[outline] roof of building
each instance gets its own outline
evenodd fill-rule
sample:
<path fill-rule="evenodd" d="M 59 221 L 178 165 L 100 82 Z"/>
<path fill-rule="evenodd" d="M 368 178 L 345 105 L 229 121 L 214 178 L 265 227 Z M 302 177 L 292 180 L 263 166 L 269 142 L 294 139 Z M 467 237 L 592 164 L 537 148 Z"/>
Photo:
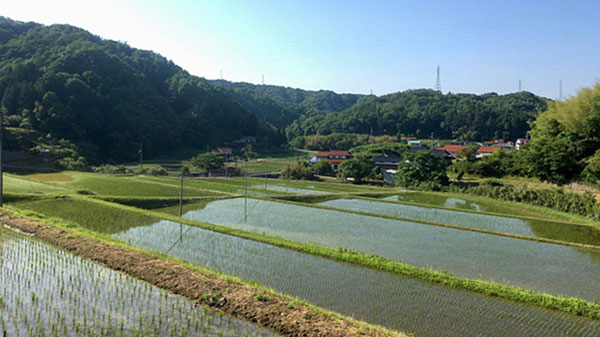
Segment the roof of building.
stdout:
<path fill-rule="evenodd" d="M 316 156 L 317 157 L 337 156 L 346 156 L 350 155 L 350 152 L 347 150 L 333 150 L 329 151 L 322 151 L 317 153 Z"/>
<path fill-rule="evenodd" d="M 431 151 L 432 154 L 436 156 L 444 158 L 449 156 L 449 154 L 446 150 L 437 148 Z"/>
<path fill-rule="evenodd" d="M 376 164 L 385 164 L 396 165 L 402 161 L 403 159 L 402 157 L 394 154 L 385 154 L 381 156 L 377 156 L 373 158 L 373 162 Z"/>
<path fill-rule="evenodd" d="M 339 156 L 348 155 L 351 153 L 347 150 L 333 150 L 329 151 L 330 155 L 337 155 Z"/>
<path fill-rule="evenodd" d="M 501 147 L 489 146 L 482 146 L 484 147 L 480 147 L 477 152 L 480 153 L 493 153 L 499 150 L 501 150 Z"/>
<path fill-rule="evenodd" d="M 463 146 L 461 145 L 455 145 L 449 144 L 442 147 L 438 147 L 436 150 L 443 150 L 449 153 L 456 153 L 460 152 L 461 149 L 462 151 Z"/>
<path fill-rule="evenodd" d="M 339 164 L 340 163 L 344 161 L 345 160 L 340 158 L 338 159 L 328 159 L 330 158 L 326 159 L 331 163 Z"/>
<path fill-rule="evenodd" d="M 225 147 L 217 147 L 216 151 L 221 152 L 231 152 L 232 150 L 231 148 Z"/>

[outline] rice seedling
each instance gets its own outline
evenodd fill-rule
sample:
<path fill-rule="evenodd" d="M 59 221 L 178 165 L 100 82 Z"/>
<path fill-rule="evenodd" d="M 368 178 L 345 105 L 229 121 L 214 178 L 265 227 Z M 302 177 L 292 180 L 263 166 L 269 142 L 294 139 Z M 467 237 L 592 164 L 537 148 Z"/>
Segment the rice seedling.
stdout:
<path fill-rule="evenodd" d="M 368 322 L 419 335 L 440 335 L 453 336 L 476 335 L 484 330 L 487 336 L 536 335 L 560 336 L 573 329 L 581 329 L 580 336 L 593 336 L 600 333 L 600 321 L 559 312 L 521 304 L 404 277 L 296 252 L 257 242 L 212 232 L 195 227 L 183 226 L 185 237 L 180 241 L 179 224 L 167 221 L 161 221 L 151 226 L 132 228 L 115 236 L 140 247 L 171 255 L 200 266 L 207 266 L 227 274 L 237 276 L 248 281 L 253 280 L 282 293 L 294 296 L 319 306 Z M 203 318 L 211 322 L 221 322 L 213 315 L 206 314 Z M 203 324 L 202 320 L 198 323 L 191 317 L 193 324 Z"/>
<path fill-rule="evenodd" d="M 240 198 L 212 201 L 200 210 L 187 212 L 183 217 L 256 233 L 279 237 L 289 240 L 331 247 L 340 247 L 408 263 L 416 266 L 448 271 L 457 276 L 473 279 L 489 280 L 551 294 L 576 297 L 600 303 L 600 251 L 516 239 L 397 220 L 264 200 L 250 199 L 247 220 L 244 224 L 244 200 Z"/>
<path fill-rule="evenodd" d="M 256 336 L 271 336 L 272 332 L 231 318 L 232 325 L 225 321 L 207 320 L 203 307 L 194 305 L 185 299 L 168 293 L 160 289 L 85 260 L 48 245 L 7 230 L 0 229 L 0 285 L 2 289 L 0 300 L 0 335 L 7 336 L 205 336 L 198 330 L 190 329 L 190 321 L 198 320 L 200 329 L 206 329 L 229 336 L 240 336 L 246 331 L 240 326 L 249 327 Z M 169 306 L 178 308 L 168 311 Z M 161 324 L 155 324 L 158 318 Z"/>

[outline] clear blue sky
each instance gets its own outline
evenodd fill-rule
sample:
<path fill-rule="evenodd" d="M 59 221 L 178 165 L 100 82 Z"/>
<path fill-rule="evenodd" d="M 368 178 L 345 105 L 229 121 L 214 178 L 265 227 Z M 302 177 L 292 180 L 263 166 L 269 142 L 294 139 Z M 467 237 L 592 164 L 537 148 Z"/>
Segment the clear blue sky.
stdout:
<path fill-rule="evenodd" d="M 600 76 L 600 0 L 492 1 L 459 0 L 451 1 L 371 1 L 255 0 L 249 1 L 227 0 L 142 0 L 66 1 L 0 0 L 0 15 L 23 21 L 33 21 L 45 24 L 66 23 L 84 28 L 101 37 L 123 41 L 136 48 L 154 50 L 196 75 L 212 79 L 219 78 L 221 69 L 226 80 L 260 83 L 264 73 L 265 83 L 308 89 L 330 89 L 337 92 L 372 93 L 379 95 L 416 88 L 433 88 L 436 77 L 436 67 L 440 65 L 442 91 L 478 93 L 492 92 L 505 93 L 517 91 L 519 79 L 523 89 L 551 98 L 558 98 L 559 79 L 563 84 L 563 96 L 574 95 L 579 88 L 593 85 Z"/>

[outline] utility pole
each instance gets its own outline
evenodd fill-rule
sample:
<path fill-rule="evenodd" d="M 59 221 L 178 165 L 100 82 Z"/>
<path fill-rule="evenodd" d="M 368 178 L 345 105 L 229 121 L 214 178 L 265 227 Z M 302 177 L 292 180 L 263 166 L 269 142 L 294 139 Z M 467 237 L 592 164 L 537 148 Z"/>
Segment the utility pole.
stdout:
<path fill-rule="evenodd" d="M 140 143 L 140 150 L 138 152 L 140 155 L 140 174 L 143 170 L 143 143 Z"/>
<path fill-rule="evenodd" d="M 267 191 L 267 163 L 265 160 L 265 168 L 264 166 L 265 172 L 265 191 Z"/>
<path fill-rule="evenodd" d="M 179 204 L 179 217 L 183 216 L 182 215 L 182 207 L 183 189 L 183 185 L 184 179 L 183 167 L 181 172 L 180 187 Z"/>
<path fill-rule="evenodd" d="M 2 123 L 3 123 L 2 117 L 2 113 L 0 110 L 0 207 L 4 206 L 3 205 L 3 179 L 2 160 L 2 133 L 3 127 Z"/>
<path fill-rule="evenodd" d="M 248 222 L 247 221 L 247 157 L 246 160 L 244 163 L 244 175 L 245 179 L 244 186 L 244 223 Z"/>
<path fill-rule="evenodd" d="M 182 206 L 183 190 L 183 186 L 184 170 L 182 165 L 181 174 L 180 186 L 179 205 L 179 217 L 183 216 L 182 215 Z M 183 225 L 180 221 L 180 240 L 183 241 Z"/>

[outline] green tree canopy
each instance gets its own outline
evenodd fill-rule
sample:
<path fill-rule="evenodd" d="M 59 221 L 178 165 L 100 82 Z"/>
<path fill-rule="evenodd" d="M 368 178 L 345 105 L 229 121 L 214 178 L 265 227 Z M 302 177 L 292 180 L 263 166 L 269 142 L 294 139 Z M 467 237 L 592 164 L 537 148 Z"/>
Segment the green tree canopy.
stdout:
<path fill-rule="evenodd" d="M 353 178 L 355 183 L 360 183 L 371 174 L 372 170 L 372 162 L 368 159 L 364 157 L 358 157 L 345 160 L 340 164 L 338 168 L 338 172 L 341 178 L 345 180 L 349 178 Z"/>
<path fill-rule="evenodd" d="M 600 146 L 600 82 L 593 87 L 580 90 L 577 95 L 566 100 L 550 103 L 548 109 L 536 119 L 531 132 L 531 140 L 524 155 L 525 163 L 528 173 L 543 180 L 558 184 L 565 184 L 578 177 L 587 164 L 595 165 L 593 160 L 585 161 L 589 157 L 594 155 Z M 591 166 L 585 175 L 589 178 L 594 170 Z"/>
<path fill-rule="evenodd" d="M 396 174 L 398 184 L 406 187 L 417 186 L 423 183 L 431 183 L 441 185 L 448 185 L 448 179 L 444 160 L 432 154 L 428 151 L 423 151 L 412 154 L 408 154 L 405 161 L 399 164 L 397 175 Z"/>
<path fill-rule="evenodd" d="M 200 154 L 190 159 L 190 162 L 195 166 L 202 170 L 206 171 L 210 171 L 221 167 L 224 163 L 224 159 L 222 155 L 212 152 Z"/>

